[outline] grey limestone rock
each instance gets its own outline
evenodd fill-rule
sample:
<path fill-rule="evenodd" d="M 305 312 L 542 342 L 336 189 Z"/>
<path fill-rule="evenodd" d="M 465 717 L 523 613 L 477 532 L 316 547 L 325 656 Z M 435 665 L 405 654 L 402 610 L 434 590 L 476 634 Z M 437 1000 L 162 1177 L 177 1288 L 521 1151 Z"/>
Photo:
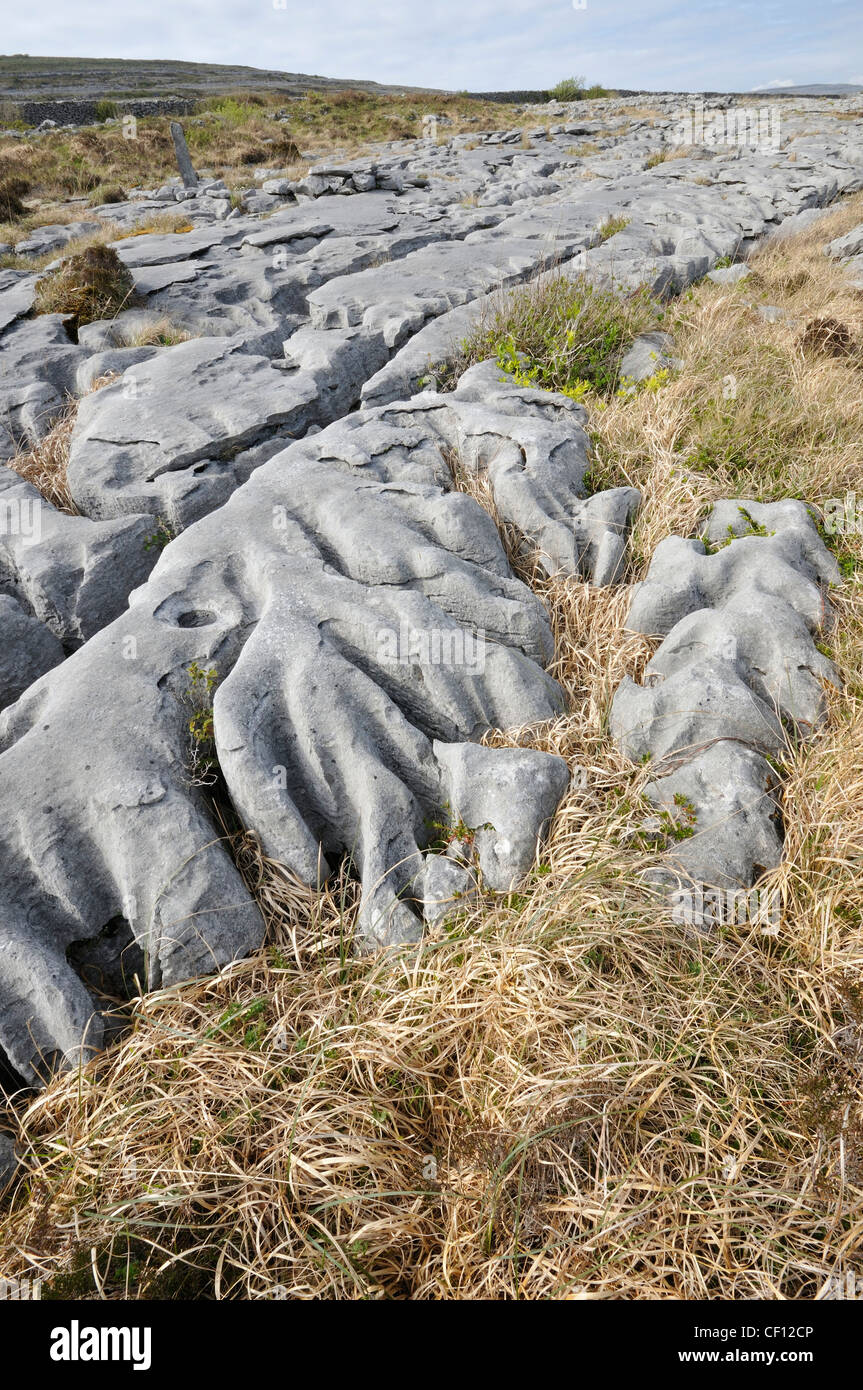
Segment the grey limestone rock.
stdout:
<path fill-rule="evenodd" d="M 524 877 L 534 861 L 539 841 L 570 783 L 569 769 L 561 758 L 521 748 L 489 748 L 470 743 L 443 745 L 435 742 L 434 752 L 443 770 L 443 782 L 453 820 L 474 830 L 477 858 L 484 882 L 497 891 L 509 891 Z"/>
<path fill-rule="evenodd" d="M 792 529 L 767 537 L 751 536 L 740 538 L 710 554 L 702 541 L 670 536 L 657 547 L 646 580 L 636 589 L 627 624 L 634 630 L 651 635 L 667 635 L 680 619 L 697 610 L 721 605 L 739 593 L 756 602 L 765 596 L 783 599 L 814 630 L 823 623 L 828 609 L 821 585 L 831 577 L 835 563 L 816 535 L 821 555 L 804 532 Z"/>
<path fill-rule="evenodd" d="M 752 272 L 746 264 L 737 264 L 731 266 L 715 269 L 709 272 L 707 278 L 714 283 L 721 285 L 735 285 L 748 278 Z"/>
<path fill-rule="evenodd" d="M 681 805 L 693 808 L 696 816 L 695 834 L 677 841 L 664 860 L 656 880 L 675 886 L 705 885 L 732 892 L 749 887 L 762 873 L 776 867 L 783 856 L 778 797 L 779 779 L 770 764 L 755 750 L 735 741 L 718 741 L 662 779 L 647 785 L 646 798 L 673 819 L 679 817 Z"/>
<path fill-rule="evenodd" d="M 47 225 L 37 228 L 16 244 L 16 255 L 27 256 L 40 256 L 63 248 L 66 244 L 74 239 L 99 230 L 99 221 L 73 221 L 68 223 Z"/>
<path fill-rule="evenodd" d="M 640 383 L 652 377 L 662 370 L 678 370 L 682 365 L 682 361 L 673 354 L 673 341 L 668 334 L 656 331 L 640 335 L 634 342 L 621 361 L 620 378 L 625 383 Z"/>
<path fill-rule="evenodd" d="M 155 517 L 143 515 L 101 522 L 60 512 L 44 499 L 33 486 L 10 469 L 0 466 L 0 591 L 11 596 L 50 632 L 64 654 L 82 644 L 124 610 L 130 592 L 146 579 L 156 559 L 157 549 L 150 540 L 158 528 Z"/>
<path fill-rule="evenodd" d="M 0 271 L 0 333 L 18 318 L 28 313 L 34 301 L 36 276 L 27 272 L 7 269 Z"/>
<path fill-rule="evenodd" d="M 610 731 L 631 759 L 652 761 L 659 777 L 647 787 L 647 798 L 673 820 L 683 807 L 689 818 L 651 877 L 662 886 L 707 885 L 723 890 L 743 890 L 781 858 L 776 776 L 766 758 L 782 756 L 790 730 L 804 738 L 825 718 L 825 685 L 839 683 L 838 672 L 814 640 L 831 615 L 824 589 L 839 578 L 835 561 L 823 544 L 808 508 L 794 498 L 772 504 L 737 498 L 716 503 L 702 529 L 703 541 L 671 536 L 657 547 L 645 581 L 635 590 L 627 626 L 665 639 L 645 668 L 642 685 L 626 677 L 615 694 L 610 715 Z"/>
<path fill-rule="evenodd" d="M 70 340 L 63 315 L 44 315 L 34 319 L 22 318 L 11 323 L 0 335 L 0 462 L 8 460 L 21 448 L 31 448 L 47 433 L 55 419 L 62 413 L 68 395 L 73 390 L 77 366 L 86 355 L 85 351 Z"/>
<path fill-rule="evenodd" d="M 215 745 L 227 795 L 267 851 L 312 884 L 342 855 L 351 854 L 365 889 L 359 932 L 365 948 L 419 938 L 424 848 L 446 802 L 483 819 L 481 859 L 492 883 L 508 881 L 530 862 L 542 825 L 569 779 L 562 761 L 524 750 L 479 749 L 483 785 L 463 794 L 461 746 L 487 729 L 549 718 L 562 707 L 562 693 L 541 667 L 552 656 L 548 619 L 537 598 L 511 577 L 494 523 L 469 497 L 452 491 L 449 469 L 426 437 L 390 429 L 381 421 L 350 418 L 272 458 L 222 507 L 168 546 L 149 580 L 132 593 L 128 610 L 37 683 L 0 719 L 0 776 L 17 816 L 0 828 L 4 857 L 0 1043 L 22 1077 L 35 1078 L 53 1057 L 73 1061 L 100 1044 L 103 1026 L 92 993 L 68 963 L 67 952 L 122 917 L 145 953 L 150 988 L 213 969 L 259 944 L 264 926 L 209 817 L 203 791 L 189 782 L 189 666 L 215 666 L 221 678 L 214 701 Z M 32 778 L 33 763 L 57 768 L 49 796 Z"/>
<path fill-rule="evenodd" d="M 7 594 L 0 592 L 0 631 L 3 635 L 0 650 L 0 708 L 12 703 L 40 676 L 64 659 L 62 644 L 38 620 L 27 613 L 15 599 Z"/>
<path fill-rule="evenodd" d="M 617 488 L 589 496 L 584 482 L 590 461 L 590 443 L 582 427 L 586 419 L 583 408 L 565 396 L 520 386 L 493 362 L 483 362 L 464 373 L 455 392 L 442 395 L 427 391 L 404 403 L 395 403 L 371 413 L 390 423 L 431 426 L 460 467 L 487 478 L 500 516 L 518 527 L 547 573 L 581 574 L 600 585 L 621 578 L 629 528 L 641 497 L 635 488 Z"/>
<path fill-rule="evenodd" d="M 863 224 L 844 235 L 831 241 L 825 248 L 825 254 L 835 259 L 845 260 L 863 254 Z"/>
<path fill-rule="evenodd" d="M 476 876 L 469 867 L 447 854 L 430 853 L 425 856 L 423 866 L 418 878 L 418 899 L 421 904 L 424 921 L 432 927 L 437 926 L 469 907 L 477 900 L 478 893 Z"/>
<path fill-rule="evenodd" d="M 78 507 L 90 517 L 109 518 L 143 511 L 159 515 L 179 527 L 222 504 L 253 468 L 318 419 L 316 381 L 306 373 L 288 375 L 278 370 L 270 359 L 247 352 L 237 339 L 193 339 L 127 369 L 121 378 L 81 401 L 72 437 L 68 469 L 69 486 Z"/>

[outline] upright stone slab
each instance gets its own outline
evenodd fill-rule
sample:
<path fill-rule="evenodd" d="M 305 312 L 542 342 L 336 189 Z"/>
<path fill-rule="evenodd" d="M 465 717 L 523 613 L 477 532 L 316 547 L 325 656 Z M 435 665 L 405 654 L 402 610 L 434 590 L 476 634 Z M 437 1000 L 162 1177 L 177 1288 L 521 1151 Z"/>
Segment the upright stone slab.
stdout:
<path fill-rule="evenodd" d="M 198 179 L 192 163 L 184 133 L 180 122 L 173 121 L 170 126 L 178 167 L 185 188 L 197 188 Z"/>

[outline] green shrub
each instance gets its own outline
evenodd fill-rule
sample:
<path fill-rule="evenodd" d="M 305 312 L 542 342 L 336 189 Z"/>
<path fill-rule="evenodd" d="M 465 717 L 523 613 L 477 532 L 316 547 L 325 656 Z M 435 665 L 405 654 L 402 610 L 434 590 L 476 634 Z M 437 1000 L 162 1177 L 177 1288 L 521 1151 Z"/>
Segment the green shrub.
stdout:
<path fill-rule="evenodd" d="M 243 127 L 260 114 L 258 109 L 262 103 L 257 99 L 254 103 L 250 100 L 240 100 L 232 96 L 225 96 L 205 105 L 205 107 L 221 118 L 224 123 L 233 128 Z"/>
<path fill-rule="evenodd" d="M 496 357 L 501 367 L 523 385 L 553 390 L 579 400 L 589 389 L 608 396 L 618 385 L 620 360 L 635 336 L 656 324 L 663 312 L 645 289 L 628 295 L 597 289 L 583 278 L 572 279 L 560 274 L 547 282 L 529 284 L 509 297 L 489 322 L 481 324 L 463 346 L 463 357 L 458 366 L 459 373 L 471 364 Z"/>
<path fill-rule="evenodd" d="M 551 90 L 550 95 L 553 99 L 563 102 L 570 102 L 583 99 L 586 94 L 584 77 L 571 77 L 561 81 Z"/>

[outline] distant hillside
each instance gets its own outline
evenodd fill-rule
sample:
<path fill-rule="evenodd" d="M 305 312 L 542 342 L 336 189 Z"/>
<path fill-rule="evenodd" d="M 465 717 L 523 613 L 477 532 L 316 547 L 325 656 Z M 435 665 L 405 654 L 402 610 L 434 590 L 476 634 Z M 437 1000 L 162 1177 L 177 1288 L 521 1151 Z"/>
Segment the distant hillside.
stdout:
<path fill-rule="evenodd" d="M 56 98 L 89 99 L 171 95 L 202 97 L 240 90 L 271 91 L 290 96 L 313 90 L 343 90 L 348 88 L 378 93 L 427 90 L 418 88 L 387 86 L 358 79 L 340 79 L 243 66 L 151 60 L 44 57 L 17 54 L 0 56 L 0 98 L 22 101 Z"/>
<path fill-rule="evenodd" d="M 859 92 L 863 92 L 863 84 L 834 83 L 830 84 L 817 83 L 791 86 L 755 88 L 755 93 L 759 95 L 771 94 L 778 96 L 810 96 L 839 97 L 852 95 Z"/>

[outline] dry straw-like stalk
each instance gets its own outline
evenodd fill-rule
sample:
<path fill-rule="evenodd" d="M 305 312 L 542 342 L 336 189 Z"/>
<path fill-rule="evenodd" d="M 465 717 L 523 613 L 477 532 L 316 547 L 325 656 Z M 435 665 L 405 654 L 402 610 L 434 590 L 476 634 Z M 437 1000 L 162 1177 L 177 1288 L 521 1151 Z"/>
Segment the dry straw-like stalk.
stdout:
<path fill-rule="evenodd" d="M 72 514 L 77 514 L 77 509 L 68 487 L 67 468 L 72 435 L 77 415 L 77 401 L 70 398 L 60 415 L 53 421 L 43 437 L 28 449 L 22 447 L 9 461 L 9 466 L 23 478 L 35 486 L 45 499 L 60 510 Z"/>
<path fill-rule="evenodd" d="M 21 447 L 8 462 L 8 466 L 36 487 L 45 499 L 59 510 L 72 515 L 78 515 L 78 509 L 69 490 L 67 472 L 72 436 L 77 416 L 79 401 L 70 396 L 60 413 L 52 420 L 44 436 L 29 448 Z M 90 391 L 95 391 L 115 380 L 118 373 L 106 373 L 91 384 Z"/>

